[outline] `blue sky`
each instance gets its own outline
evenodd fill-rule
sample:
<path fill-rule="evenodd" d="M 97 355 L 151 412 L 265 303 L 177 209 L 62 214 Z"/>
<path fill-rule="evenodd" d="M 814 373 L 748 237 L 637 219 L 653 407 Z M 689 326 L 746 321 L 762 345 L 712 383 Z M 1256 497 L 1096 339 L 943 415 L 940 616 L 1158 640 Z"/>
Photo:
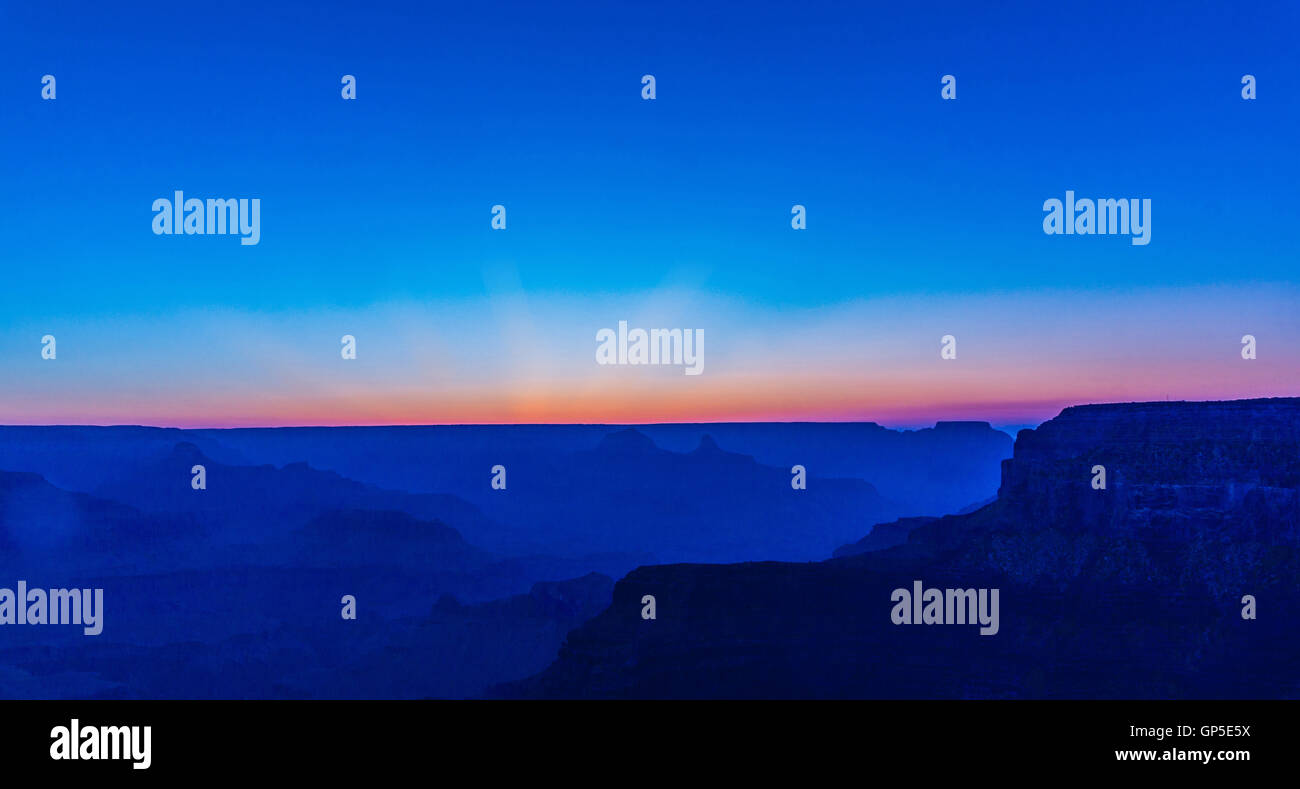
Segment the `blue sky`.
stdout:
<path fill-rule="evenodd" d="M 139 3 L 126 10 L 87 3 L 9 5 L 0 32 L 0 221 L 5 229 L 4 287 L 0 289 L 0 366 L 20 371 L 32 332 L 54 324 L 73 336 L 89 320 L 109 333 L 181 331 L 184 315 L 252 315 L 285 322 L 339 311 L 361 326 L 398 304 L 465 312 L 467 322 L 437 329 L 460 344 L 492 332 L 501 301 L 521 298 L 538 310 L 571 300 L 592 300 L 577 337 L 668 291 L 705 310 L 722 301 L 738 310 L 732 338 L 765 321 L 806 329 L 831 311 L 878 299 L 996 299 L 1011 293 L 1068 293 L 1084 304 L 1151 289 L 1168 297 L 1235 287 L 1248 311 L 1254 286 L 1274 316 L 1298 275 L 1294 217 L 1297 7 L 1293 4 L 1010 4 L 996 8 L 956 4 L 512 3 L 487 4 Z M 1124 237 L 1060 238 L 1041 233 L 1042 202 L 1067 190 L 1094 197 L 1144 197 L 1153 200 L 1152 244 L 1134 248 Z M 228 237 L 156 237 L 150 232 L 151 202 L 180 188 L 195 197 L 260 197 L 263 241 L 249 248 Z M 168 378 L 167 360 L 145 358 L 121 348 L 142 386 Z M 0 391 L 11 402 L 49 394 L 15 376 Z M 790 206 L 808 206 L 808 230 L 790 231 Z M 507 206 L 509 230 L 491 231 L 489 208 Z M 358 100 L 340 100 L 341 75 L 357 75 Z M 111 382 L 87 376 L 74 384 L 84 399 Z M 40 101 L 40 77 L 57 76 L 58 100 Z M 943 74 L 957 76 L 958 100 L 939 100 Z M 657 100 L 640 100 L 641 74 L 657 77 Z M 1241 100 L 1240 77 L 1258 77 L 1258 100 Z M 270 383 L 246 371 L 245 392 Z M 235 354 L 213 339 L 212 359 Z M 779 360 L 766 367 L 777 378 L 789 372 Z"/>

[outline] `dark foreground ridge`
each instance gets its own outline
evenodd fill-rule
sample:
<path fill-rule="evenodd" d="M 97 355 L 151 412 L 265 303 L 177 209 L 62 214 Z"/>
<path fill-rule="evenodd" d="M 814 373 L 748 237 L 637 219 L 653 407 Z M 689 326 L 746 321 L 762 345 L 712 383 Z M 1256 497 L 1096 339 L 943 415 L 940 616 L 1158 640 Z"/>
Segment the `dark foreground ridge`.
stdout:
<path fill-rule="evenodd" d="M 620 580 L 608 610 L 570 634 L 555 663 L 538 676 L 494 688 L 493 695 L 508 697 L 764 697 L 967 698 L 971 697 L 1158 698 L 1295 698 L 1300 689 L 1300 398 L 1243 401 L 1141 403 L 1071 407 L 1035 430 L 1020 431 L 996 501 L 974 512 L 907 524 L 906 542 L 876 551 L 868 540 L 829 562 L 643 566 Z M 997 634 L 981 636 L 978 626 L 893 624 L 891 592 L 920 580 L 926 588 L 1000 589 L 1000 622 Z M 656 597 L 656 619 L 642 619 L 644 595 Z M 1243 617 L 1246 595 L 1255 597 L 1258 618 Z M 1098 489 L 1098 467 L 1105 468 L 1105 489 Z"/>

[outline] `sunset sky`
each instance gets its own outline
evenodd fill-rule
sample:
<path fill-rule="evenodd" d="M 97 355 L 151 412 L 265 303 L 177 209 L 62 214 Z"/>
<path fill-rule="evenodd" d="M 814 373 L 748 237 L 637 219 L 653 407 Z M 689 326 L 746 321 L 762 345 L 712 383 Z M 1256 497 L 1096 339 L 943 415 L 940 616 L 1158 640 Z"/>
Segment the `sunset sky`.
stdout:
<path fill-rule="evenodd" d="M 0 267 L 0 422 L 237 426 L 321 424 L 861 420 L 909 428 L 948 418 L 1032 425 L 1077 402 L 1300 395 L 1300 245 L 1296 238 L 1296 5 L 1278 3 L 1220 12 L 1184 9 L 1171 16 L 1122 3 L 984 8 L 978 18 L 943 5 L 661 3 L 602 2 L 441 5 L 372 2 L 343 13 L 265 11 L 256 3 L 221 6 L 41 4 L 7 8 L 0 36 Z M 178 189 L 193 197 L 261 199 L 261 243 L 243 247 L 236 236 L 154 236 L 150 204 Z M 1151 244 L 1134 247 L 1126 236 L 1045 236 L 1042 203 L 1069 190 L 1083 197 L 1152 199 Z M 680 367 L 598 366 L 595 333 L 623 320 L 633 327 L 703 329 L 704 374 L 686 377 Z M 958 100 L 940 100 L 941 75 L 957 76 Z M 340 99 L 341 75 L 357 76 L 358 100 Z M 790 229 L 791 205 L 807 206 L 807 230 Z M 1258 100 L 1241 99 L 1241 75 L 1257 76 Z M 41 75 L 57 76 L 57 100 L 41 100 Z M 508 229 L 489 228 L 492 205 L 507 206 Z M 357 337 L 358 359 L 340 359 L 341 335 Z M 957 337 L 958 359 L 940 360 L 941 336 Z M 656 75 L 657 99 L 641 100 L 641 75 Z M 1241 359 L 1242 335 L 1257 337 L 1258 359 Z M 41 359 L 43 335 L 57 337 L 57 360 Z"/>

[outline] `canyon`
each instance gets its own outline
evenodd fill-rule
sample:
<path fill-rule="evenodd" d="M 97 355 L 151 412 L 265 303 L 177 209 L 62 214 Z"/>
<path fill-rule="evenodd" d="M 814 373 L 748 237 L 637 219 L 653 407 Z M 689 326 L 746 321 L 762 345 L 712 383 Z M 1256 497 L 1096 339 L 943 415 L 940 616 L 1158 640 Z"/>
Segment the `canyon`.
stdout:
<path fill-rule="evenodd" d="M 821 562 L 643 566 L 616 583 L 611 607 L 569 635 L 554 664 L 533 678 L 495 687 L 491 695 L 503 697 L 692 698 L 1189 698 L 1300 696 L 1300 430 L 1300 398 L 1223 402 L 1175 402 L 1076 406 L 1033 430 L 1020 430 L 995 501 L 971 513 L 910 522 L 905 542 Z M 967 628 L 898 628 L 890 623 L 890 592 L 920 577 L 932 586 L 1001 588 L 1001 630 L 995 637 L 981 637 Z M 648 593 L 659 602 L 656 620 L 640 619 L 638 601 Z M 1107 489 L 1093 489 L 1090 470 L 1101 463 L 1111 471 Z M 1258 599 L 1265 614 L 1245 619 L 1240 605 L 1245 594 Z"/>

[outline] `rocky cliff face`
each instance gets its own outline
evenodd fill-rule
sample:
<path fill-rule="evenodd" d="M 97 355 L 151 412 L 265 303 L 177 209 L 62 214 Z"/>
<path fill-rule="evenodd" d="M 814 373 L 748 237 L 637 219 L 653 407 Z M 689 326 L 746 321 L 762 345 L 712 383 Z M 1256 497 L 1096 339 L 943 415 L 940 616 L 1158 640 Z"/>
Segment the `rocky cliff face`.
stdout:
<path fill-rule="evenodd" d="M 1072 544 L 1112 544 L 1115 556 L 1110 563 L 1127 563 L 1132 571 L 1172 584 L 1179 578 L 1198 581 L 1217 596 L 1267 578 L 1271 548 L 1300 545 L 1300 398 L 1218 402 L 1171 402 L 1076 406 L 1034 430 L 1020 431 L 1013 458 L 1005 461 L 998 503 L 999 516 L 1011 526 L 1048 528 L 1070 538 Z M 1098 470 L 1104 469 L 1105 488 L 1097 488 Z"/>
<path fill-rule="evenodd" d="M 1020 432 L 1012 458 L 1004 462 L 999 499 L 983 510 L 917 524 L 902 545 L 819 563 L 661 566 L 639 568 L 616 585 L 612 607 L 571 634 L 554 665 L 537 677 L 497 689 L 497 695 L 545 697 L 1122 697 L 1300 697 L 1300 398 L 1228 402 L 1095 405 L 1070 408 L 1038 429 Z M 999 588 L 1001 629 L 983 637 L 972 625 L 894 624 L 892 592 L 917 580 L 930 588 Z M 656 599 L 656 619 L 641 618 L 645 594 Z M 1245 595 L 1256 598 L 1255 619 L 1242 618 Z M 1095 466 L 1106 467 L 1106 488 L 1094 487 Z"/>
<path fill-rule="evenodd" d="M 1296 491 L 1300 486 L 1300 399 L 1274 399 L 1200 403 L 1147 403 L 1075 406 L 1034 430 L 1020 431 L 1013 458 L 1004 461 L 999 498 L 1010 516 L 1097 531 L 1108 528 L 1128 531 L 1154 525 L 1176 534 L 1192 522 L 1221 520 L 1226 514 L 1235 527 L 1243 520 L 1254 521 L 1257 508 L 1295 515 Z M 1104 496 L 1093 485 L 1097 465 L 1105 468 L 1106 478 Z M 1296 523 L 1282 518 L 1294 541 Z"/>

